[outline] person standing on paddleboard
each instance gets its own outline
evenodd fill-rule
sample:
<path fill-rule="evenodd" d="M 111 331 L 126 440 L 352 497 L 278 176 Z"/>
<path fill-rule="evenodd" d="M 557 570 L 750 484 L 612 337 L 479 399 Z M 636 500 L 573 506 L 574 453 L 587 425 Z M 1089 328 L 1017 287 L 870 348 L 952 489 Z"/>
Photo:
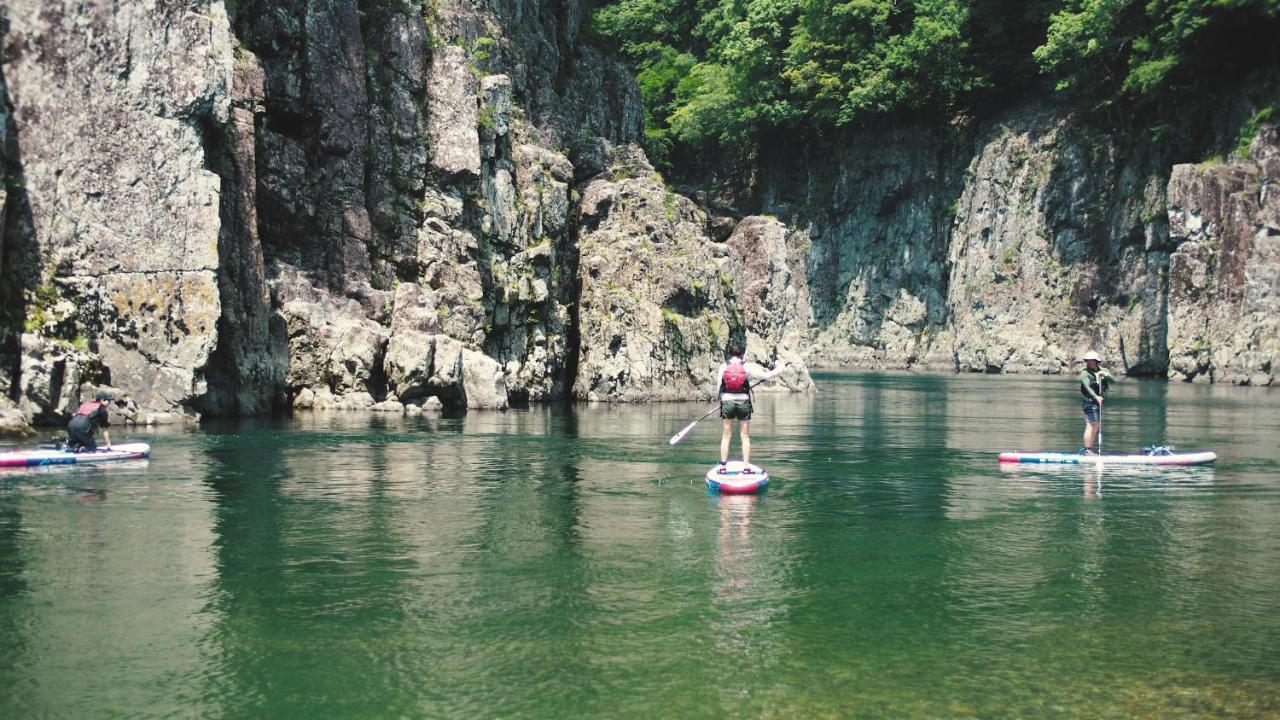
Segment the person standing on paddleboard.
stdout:
<path fill-rule="evenodd" d="M 109 392 L 101 391 L 95 394 L 94 400 L 82 404 L 77 410 L 67 427 L 67 446 L 73 452 L 93 452 L 98 449 L 93 436 L 98 427 L 102 428 L 106 451 L 111 449 L 111 442 L 107 428 L 109 424 L 108 407 L 113 398 Z"/>
<path fill-rule="evenodd" d="M 1100 366 L 1100 357 L 1097 352 L 1090 350 L 1082 356 L 1086 366 L 1079 374 L 1080 390 L 1083 396 L 1082 407 L 1086 422 L 1083 438 L 1084 445 L 1080 454 L 1092 455 L 1094 443 L 1100 429 L 1101 409 L 1105 395 L 1113 378 L 1110 372 Z"/>
<path fill-rule="evenodd" d="M 751 389 L 753 385 L 770 379 L 784 371 L 788 364 L 783 360 L 771 371 L 756 363 L 750 363 L 743 360 L 743 347 L 739 344 L 732 344 L 728 350 L 728 361 L 718 369 L 716 385 L 718 389 L 723 430 L 720 450 L 719 473 L 726 473 L 734 420 L 740 422 L 739 430 L 744 465 L 748 466 L 744 473 L 752 473 L 749 463 L 750 449 L 749 425 L 753 410 Z"/>

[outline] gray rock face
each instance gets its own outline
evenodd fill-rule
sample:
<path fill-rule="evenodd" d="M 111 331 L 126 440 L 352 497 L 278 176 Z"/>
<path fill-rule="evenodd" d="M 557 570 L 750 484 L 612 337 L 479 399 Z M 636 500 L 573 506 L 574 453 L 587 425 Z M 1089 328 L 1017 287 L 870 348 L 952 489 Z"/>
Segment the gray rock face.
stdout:
<path fill-rule="evenodd" d="M 286 364 L 284 326 L 280 315 L 271 315 L 256 201 L 257 177 L 257 153 L 255 143 L 255 118 L 264 111 L 264 75 L 255 55 L 237 45 L 230 121 L 220 128 L 206 127 L 207 162 L 218 174 L 223 184 L 220 199 L 221 224 L 218 241 L 218 285 L 222 310 L 217 327 L 218 340 L 206 368 L 206 393 L 196 398 L 195 406 L 200 412 L 218 415 L 248 415 L 262 413 L 281 403 Z"/>
<path fill-rule="evenodd" d="M 105 375 L 157 383 L 139 392 L 139 401 L 158 411 L 189 405 L 205 391 L 203 372 L 216 341 L 221 306 L 218 287 L 219 178 L 205 168 L 201 126 L 228 121 L 232 44 L 221 2 L 192 13 L 185 5 L 142 3 L 71 3 L 18 0 L 9 4 L 3 68 L 17 150 L 34 237 L 24 311 L 30 331 L 39 336 L 87 346 Z M 60 414 L 53 397 L 29 396 L 40 418 Z"/>
<path fill-rule="evenodd" d="M 773 218 L 755 216 L 743 218 L 725 242 L 739 261 L 730 263 L 733 280 L 733 292 L 737 301 L 745 334 L 746 360 L 769 366 L 784 359 L 792 365 L 773 383 L 756 387 L 758 392 L 785 391 L 811 391 L 815 388 L 809 376 L 802 351 L 809 339 L 810 304 L 804 267 L 807 238 L 801 233 L 791 233 L 784 224 Z"/>
<path fill-rule="evenodd" d="M 1123 178 L 1109 187 L 1110 197 L 1099 197 L 1099 186 L 1080 179 L 1121 176 L 1121 159 L 1113 155 L 1091 162 L 1082 147 L 1092 140 L 1065 124 L 1031 116 L 1022 125 L 1007 125 L 988 139 L 967 170 L 968 179 L 958 201 L 949 249 L 948 322 L 934 342 L 936 356 L 951 355 L 959 371 L 1055 373 L 1068 371 L 1086 348 L 1093 348 L 1130 374 L 1159 373 L 1164 366 L 1161 270 L 1168 260 L 1149 219 L 1163 201 L 1158 187 Z M 1107 217 L 1096 209 L 1116 206 L 1121 196 L 1131 205 Z"/>
<path fill-rule="evenodd" d="M 1211 166 L 1175 165 L 1168 186 L 1170 236 L 1178 245 L 1171 258 L 1169 273 L 1169 341 L 1172 372 L 1188 380 L 1260 385 L 1275 385 L 1280 365 L 1280 251 L 1280 134 L 1274 126 L 1263 126 L 1253 140 L 1248 157 L 1235 162 Z"/>
<path fill-rule="evenodd" d="M 448 46 L 435 55 L 431 68 L 427 93 L 428 100 L 429 136 L 433 150 L 431 164 L 439 172 L 447 176 L 457 176 L 461 179 L 478 180 L 480 173 L 480 148 L 477 104 L 474 99 L 479 96 L 479 83 L 470 66 L 466 51 L 462 47 Z"/>
<path fill-rule="evenodd" d="M 927 354 L 930 329 L 944 325 L 946 316 L 946 250 L 949 217 L 938 210 L 960 194 L 959 174 L 955 159 L 940 152 L 946 143 L 912 127 L 862 135 L 833 153 L 812 163 L 814 169 L 803 182 L 787 176 L 770 180 L 768 208 L 795 216 L 808 242 L 806 271 L 813 324 L 813 340 L 809 357 L 820 364 L 902 368 L 919 364 Z M 811 210 L 800 211 L 795 205 L 799 190 L 805 186 L 813 199 Z"/>
<path fill-rule="evenodd" d="M 580 209 L 580 345 L 574 396 L 588 400 L 625 401 L 709 398 L 715 395 L 714 376 L 730 341 L 747 341 L 749 358 L 770 363 L 782 358 L 799 359 L 786 345 L 788 316 L 767 313 L 772 306 L 788 307 L 798 315 L 796 304 L 803 291 L 789 284 L 792 277 L 781 227 L 762 218 L 751 220 L 736 237 L 736 245 L 715 243 L 706 235 L 707 216 L 690 201 L 667 190 L 638 149 L 625 147 L 612 154 L 606 171 L 584 187 Z M 789 380 L 802 390 L 813 387 L 800 361 Z M 746 303 L 738 300 L 744 291 L 750 296 Z M 748 252 L 749 268 L 739 251 Z"/>
<path fill-rule="evenodd" d="M 26 334 L 22 336 L 21 373 L 21 407 L 28 420 L 43 424 L 61 424 L 68 421 L 80 402 L 80 387 L 82 383 L 96 378 L 101 374 L 93 355 L 86 350 L 55 340 L 46 340 L 35 334 Z"/>
<path fill-rule="evenodd" d="M 863 134 L 844 151 L 808 165 L 807 205 L 792 214 L 802 222 L 809 242 L 807 275 L 813 343 L 809 358 L 825 365 L 926 368 L 978 372 L 1058 373 L 1070 370 L 1083 349 L 1095 348 L 1128 374 L 1164 376 L 1170 365 L 1170 349 L 1196 341 L 1175 340 L 1174 326 L 1204 325 L 1203 317 L 1178 320 L 1179 305 L 1213 306 L 1203 271 L 1174 300 L 1172 279 L 1189 275 L 1177 265 L 1206 266 L 1176 227 L 1180 210 L 1166 218 L 1166 166 L 1159 155 L 1053 113 L 1020 111 L 975 135 L 972 153 L 955 152 L 956 138 L 934 144 L 920 142 L 920 132 L 900 128 Z M 1265 320 L 1270 295 L 1255 292 L 1241 309 L 1258 308 L 1254 336 L 1238 354 L 1256 354 L 1239 362 L 1256 370 L 1230 375 L 1232 382 L 1261 382 L 1267 337 L 1275 337 L 1274 323 Z M 1239 245 L 1237 261 L 1256 268 L 1251 287 L 1265 288 L 1275 279 L 1264 241 Z M 783 192 L 790 176 L 778 175 L 765 184 L 765 204 L 783 209 L 796 192 Z M 1264 208 L 1241 210 L 1251 238 L 1266 224 Z M 1204 355 L 1183 362 L 1188 376 L 1205 373 Z M 1248 183 L 1243 178 L 1209 194 L 1231 195 Z M 1174 184 L 1186 185 L 1187 170 L 1178 170 L 1168 192 L 1173 205 Z M 952 153 L 925 152 L 926 147 L 951 147 Z"/>
<path fill-rule="evenodd" d="M 315 287 L 301 272 L 282 265 L 272 287 L 274 302 L 286 322 L 289 358 L 286 385 L 296 398 L 305 389 L 327 393 L 339 400 L 354 393 L 370 397 L 366 407 L 373 404 L 371 389 L 377 389 L 382 375 L 382 364 L 389 333 L 385 327 L 367 316 L 365 307 L 353 299 L 334 296 L 325 289 Z"/>
<path fill-rule="evenodd" d="M 32 437 L 35 433 L 29 424 L 25 415 L 13 402 L 6 397 L 0 397 L 0 437 Z"/>

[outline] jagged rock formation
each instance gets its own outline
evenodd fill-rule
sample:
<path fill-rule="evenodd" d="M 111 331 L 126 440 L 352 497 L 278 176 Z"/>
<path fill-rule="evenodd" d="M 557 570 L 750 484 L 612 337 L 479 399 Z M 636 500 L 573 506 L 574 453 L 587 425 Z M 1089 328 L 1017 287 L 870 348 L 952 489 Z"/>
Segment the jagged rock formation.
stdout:
<path fill-rule="evenodd" d="M 215 344 L 221 308 L 218 286 L 219 178 L 206 168 L 201 124 L 227 122 L 232 48 L 222 4 L 212 4 L 195 13 L 185 4 L 100 4 L 17 2 L 6 5 L 3 78 L 12 115 L 7 134 L 9 187 L 5 224 L 7 311 L 21 313 L 24 333 L 15 339 L 15 324 L 9 322 L 6 390 L 23 404 L 27 416 L 43 419 L 64 415 L 81 383 L 99 381 L 127 386 L 147 410 L 193 412 L 192 401 L 206 392 L 202 371 Z"/>
<path fill-rule="evenodd" d="M 1196 172 L 1179 165 L 1170 182 L 1166 156 L 1156 148 L 1104 134 L 1071 117 L 1035 109 L 1015 111 L 987 129 L 974 128 L 970 153 L 956 137 L 936 137 L 915 127 L 867 131 L 828 156 L 809 159 L 800 183 L 790 162 L 777 161 L 762 193 L 765 207 L 787 214 L 806 241 L 815 351 L 809 356 L 822 364 L 983 372 L 1059 373 L 1070 369 L 1082 350 L 1095 347 L 1127 374 L 1163 377 L 1169 369 L 1184 377 L 1261 384 L 1275 383 L 1273 352 L 1278 325 L 1271 307 L 1280 267 L 1272 258 L 1258 184 L 1265 179 L 1270 131 L 1258 135 L 1249 169 L 1234 165 Z M 1220 244 L 1200 231 L 1179 229 L 1186 202 L 1212 215 L 1231 204 L 1208 197 L 1241 192 L 1234 218 L 1223 218 L 1234 237 L 1257 239 Z M 1229 307 L 1251 319 L 1247 334 L 1206 317 L 1224 317 Z M 1232 291 L 1219 290 L 1212 267 L 1250 268 L 1229 283 Z M 1217 341 L 1203 337 L 1206 322 L 1220 327 Z M 1211 376 L 1208 368 L 1219 363 L 1239 368 Z M 1222 253 L 1212 263 L 1201 256 Z"/>
<path fill-rule="evenodd" d="M 1169 341 L 1172 371 L 1188 380 L 1271 385 L 1280 369 L 1280 332 L 1276 332 L 1280 309 L 1280 131 L 1267 125 L 1252 140 L 1247 158 L 1223 165 L 1175 165 L 1168 186 L 1170 236 L 1180 243 L 1173 254 L 1169 272 Z"/>
<path fill-rule="evenodd" d="M 586 7 L 579 3 L 476 6 L 466 3 L 380 3 L 250 0 L 234 3 L 47 3 L 19 0 L 8 11 L 3 69 L 4 173 L 20 191 L 6 196 L 4 267 L 24 280 L 4 290 L 4 395 L 22 402 L 26 419 L 63 422 L 87 382 L 106 382 L 129 392 L 141 419 L 194 418 L 198 414 L 253 414 L 284 404 L 305 408 L 402 410 L 427 405 L 503 408 L 510 402 L 573 397 L 580 357 L 594 349 L 595 304 L 580 302 L 578 201 L 590 176 L 568 159 L 572 147 L 608 154 L 642 137 L 639 92 L 622 66 L 577 42 Z M 677 396 L 640 379 L 592 396 L 615 401 Z M 722 349 L 702 340 L 699 367 L 714 363 Z M 706 312 L 741 313 L 730 299 Z M 646 230 L 616 223 L 618 232 L 640 237 Z M 735 332 L 755 332 L 738 321 Z"/>
<path fill-rule="evenodd" d="M 801 358 L 785 344 L 783 329 L 788 313 L 799 314 L 799 290 L 793 285 L 780 225 L 760 219 L 743 222 L 741 232 L 725 243 L 716 243 L 706 234 L 707 216 L 687 199 L 667 190 L 641 153 L 606 153 L 601 174 L 585 184 L 580 213 L 582 288 L 580 303 L 582 348 L 574 394 L 587 399 L 682 399 L 713 396 L 715 389 L 710 382 L 730 341 L 747 342 L 749 359 L 771 363 L 784 358 L 797 364 L 783 379 L 785 386 L 801 391 L 813 388 Z"/>
<path fill-rule="evenodd" d="M 950 355 L 958 370 L 1055 373 L 1069 370 L 1084 349 L 1095 348 L 1128 374 L 1162 374 L 1168 357 L 1163 342 L 1163 268 L 1167 267 L 1168 247 L 1161 241 L 1162 198 L 1159 186 L 1148 180 L 1154 173 L 1136 171 L 1126 163 L 1141 164 L 1146 158 L 1125 157 L 1119 148 L 1066 121 L 1032 117 L 997 130 L 966 169 L 969 178 L 960 197 L 949 243 L 948 322 L 933 341 L 933 356 Z"/>

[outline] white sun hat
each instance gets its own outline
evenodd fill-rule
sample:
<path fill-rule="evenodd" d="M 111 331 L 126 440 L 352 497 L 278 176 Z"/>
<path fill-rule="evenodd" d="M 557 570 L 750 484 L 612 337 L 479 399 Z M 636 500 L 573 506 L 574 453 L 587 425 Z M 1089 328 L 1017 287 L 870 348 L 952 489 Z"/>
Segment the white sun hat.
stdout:
<path fill-rule="evenodd" d="M 1082 360 L 1087 361 L 1093 360 L 1094 361 L 1099 361 L 1102 359 L 1097 352 L 1092 350 L 1088 350 L 1082 357 Z"/>

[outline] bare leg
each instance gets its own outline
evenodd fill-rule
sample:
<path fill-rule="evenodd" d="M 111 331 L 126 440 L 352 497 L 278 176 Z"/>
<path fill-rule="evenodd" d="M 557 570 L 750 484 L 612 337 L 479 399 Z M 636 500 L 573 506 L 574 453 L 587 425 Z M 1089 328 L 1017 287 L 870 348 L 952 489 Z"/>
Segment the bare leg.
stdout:
<path fill-rule="evenodd" d="M 740 433 L 744 464 L 749 464 L 750 450 L 751 447 L 749 429 L 750 421 L 742 420 L 740 426 Z"/>
<path fill-rule="evenodd" d="M 1095 421 L 1087 421 L 1083 436 L 1084 447 L 1089 450 L 1093 450 L 1099 423 Z"/>
<path fill-rule="evenodd" d="M 732 427 L 733 421 L 728 419 L 722 420 L 722 436 L 720 450 L 720 459 L 721 463 L 727 462 L 728 458 L 732 434 Z"/>

